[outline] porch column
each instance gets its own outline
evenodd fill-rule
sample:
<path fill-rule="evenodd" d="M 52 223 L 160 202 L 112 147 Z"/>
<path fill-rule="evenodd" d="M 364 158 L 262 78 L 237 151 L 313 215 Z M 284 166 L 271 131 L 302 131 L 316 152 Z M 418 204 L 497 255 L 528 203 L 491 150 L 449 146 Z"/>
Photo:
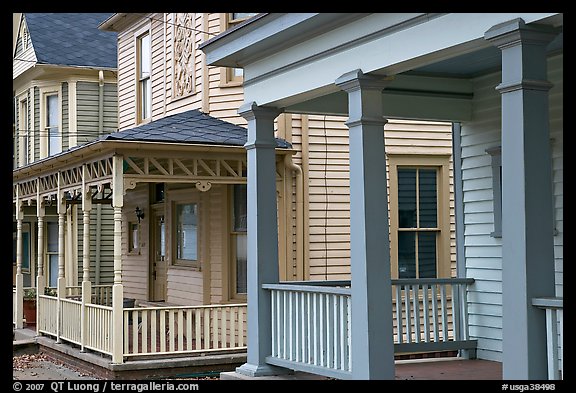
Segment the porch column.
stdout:
<path fill-rule="evenodd" d="M 46 284 L 44 272 L 44 222 L 45 212 L 44 199 L 40 196 L 38 187 L 37 196 L 37 223 L 38 227 L 37 240 L 37 279 L 36 277 L 37 296 L 43 295 Z M 39 330 L 40 328 L 39 318 L 41 311 L 39 302 L 37 302 L 37 325 L 36 323 L 37 334 L 40 334 Z"/>
<path fill-rule="evenodd" d="M 91 285 L 89 273 L 90 267 L 90 216 L 92 205 L 92 195 L 90 189 L 86 184 L 85 180 L 87 176 L 86 169 L 86 165 L 83 165 L 82 170 L 82 200 L 83 222 L 83 240 L 82 244 L 83 254 L 82 264 L 83 276 L 81 286 L 82 284 L 82 289 L 81 324 L 81 350 L 84 351 L 84 346 L 86 342 L 86 334 L 88 330 L 88 323 L 86 313 L 86 304 L 91 303 Z"/>
<path fill-rule="evenodd" d="M 123 156 L 113 156 L 113 163 L 112 188 L 112 204 L 114 211 L 114 280 L 112 296 L 112 305 L 113 309 L 112 320 L 112 363 L 123 363 L 123 296 L 122 273 L 122 218 L 123 196 Z"/>
<path fill-rule="evenodd" d="M 247 363 L 236 369 L 238 373 L 253 376 L 262 376 L 282 373 L 282 369 L 266 364 L 266 357 L 271 355 L 272 338 L 271 329 L 271 307 L 270 294 L 261 288 L 263 283 L 275 283 L 279 282 L 276 182 L 274 120 L 280 113 L 274 109 L 259 107 L 254 102 L 244 104 L 237 112 L 248 121 L 248 138 L 245 147 L 247 151 L 247 256 L 248 271 L 247 284 Z"/>
<path fill-rule="evenodd" d="M 350 226 L 351 258 L 351 341 L 352 375 L 353 379 L 395 379 L 393 338 L 389 234 L 389 222 L 387 204 L 387 191 L 384 128 L 386 121 L 383 117 L 382 102 L 382 92 L 388 81 L 374 78 L 363 74 L 360 69 L 340 76 L 335 83 L 348 93 L 349 111 L 349 118 L 346 123 L 349 129 L 350 159 Z"/>
<path fill-rule="evenodd" d="M 65 265 L 65 258 L 64 254 L 65 250 L 65 226 L 66 204 L 64 194 L 61 190 L 59 184 L 56 198 L 58 219 L 58 268 L 57 291 L 57 310 L 58 320 L 56 332 L 56 343 L 61 343 L 60 334 L 62 326 L 61 313 L 61 299 L 66 297 Z M 60 183 L 62 175 L 58 174 L 58 182 Z"/>
<path fill-rule="evenodd" d="M 16 314 L 15 329 L 23 329 L 23 297 L 24 293 L 23 286 L 22 261 L 23 256 L 22 253 L 22 233 L 23 211 L 22 201 L 20 200 L 19 191 L 19 186 L 16 184 L 16 204 L 15 209 L 17 230 L 16 245 L 16 304 L 14 305 Z"/>
<path fill-rule="evenodd" d="M 547 379 L 545 311 L 530 305 L 533 297 L 555 296 L 553 233 L 552 173 L 550 148 L 548 94 L 551 85 L 547 80 L 546 46 L 555 37 L 556 33 L 541 26 L 527 26 L 521 18 L 491 27 L 484 37 L 502 51 L 502 82 L 496 89 L 501 93 L 502 117 L 502 249 L 503 379 Z"/>

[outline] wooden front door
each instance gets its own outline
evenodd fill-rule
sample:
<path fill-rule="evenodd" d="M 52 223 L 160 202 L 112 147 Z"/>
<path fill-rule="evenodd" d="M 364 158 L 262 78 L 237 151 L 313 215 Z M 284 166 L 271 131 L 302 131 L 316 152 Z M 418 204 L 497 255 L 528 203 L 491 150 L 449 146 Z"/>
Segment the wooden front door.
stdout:
<path fill-rule="evenodd" d="M 166 273 L 167 269 L 166 262 L 166 235 L 164 215 L 163 211 L 159 210 L 153 210 L 152 225 L 151 232 L 152 236 L 151 243 L 153 247 L 152 253 L 150 270 L 151 278 L 151 296 L 150 301 L 165 301 L 166 297 L 167 277 Z"/>

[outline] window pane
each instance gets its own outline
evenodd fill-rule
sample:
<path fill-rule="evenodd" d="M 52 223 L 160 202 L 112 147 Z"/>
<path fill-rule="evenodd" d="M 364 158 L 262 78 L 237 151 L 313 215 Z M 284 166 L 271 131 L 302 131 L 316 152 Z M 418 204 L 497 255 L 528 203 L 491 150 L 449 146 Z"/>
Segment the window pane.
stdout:
<path fill-rule="evenodd" d="M 416 267 L 415 232 L 405 232 L 403 231 L 398 233 L 398 278 L 416 278 Z"/>
<path fill-rule="evenodd" d="M 241 185 L 234 185 L 234 200 L 233 223 L 233 230 L 236 232 L 247 232 L 247 185 L 243 184 Z"/>
<path fill-rule="evenodd" d="M 58 116 L 58 95 L 50 95 L 46 97 L 47 112 L 46 125 L 49 135 L 49 139 L 48 154 L 51 155 L 61 152 L 61 147 L 59 131 Z"/>
<path fill-rule="evenodd" d="M 398 200 L 399 228 L 415 228 L 417 223 L 416 218 L 416 169 L 398 169 Z"/>
<path fill-rule="evenodd" d="M 30 233 L 28 232 L 22 232 L 22 268 L 25 269 L 30 269 Z"/>
<path fill-rule="evenodd" d="M 197 206 L 194 202 L 189 204 L 181 204 L 177 205 L 176 210 L 177 240 L 177 259 L 181 259 L 193 261 L 197 261 Z"/>
<path fill-rule="evenodd" d="M 239 294 L 247 294 L 247 235 L 242 234 L 236 236 L 236 292 Z"/>
<path fill-rule="evenodd" d="M 142 36 L 140 40 L 140 57 L 139 61 L 140 67 L 140 78 L 146 78 L 150 76 L 150 69 L 151 65 L 150 50 L 151 50 L 150 43 L 150 34 L 145 34 L 147 35 Z"/>
<path fill-rule="evenodd" d="M 140 86 L 141 108 L 141 115 L 142 119 L 147 119 L 150 115 L 150 91 L 149 87 L 150 79 L 145 79 L 140 82 Z"/>
<path fill-rule="evenodd" d="M 233 73 L 234 77 L 243 77 L 243 68 L 233 68 Z"/>
<path fill-rule="evenodd" d="M 55 222 L 48 222 L 47 225 L 47 252 L 58 252 L 58 224 Z"/>
<path fill-rule="evenodd" d="M 232 16 L 234 20 L 246 18 L 248 18 L 257 14 L 258 13 L 232 13 Z"/>
<path fill-rule="evenodd" d="M 418 232 L 418 259 L 419 269 L 418 273 L 419 278 L 436 278 L 436 232 Z"/>
<path fill-rule="evenodd" d="M 419 169 L 419 211 L 420 217 L 419 228 L 437 228 L 437 173 L 436 169 Z"/>
<path fill-rule="evenodd" d="M 49 276 L 49 286 L 52 287 L 56 287 L 57 285 L 58 273 L 58 255 L 49 255 L 48 263 L 49 265 L 49 270 L 48 268 Z"/>

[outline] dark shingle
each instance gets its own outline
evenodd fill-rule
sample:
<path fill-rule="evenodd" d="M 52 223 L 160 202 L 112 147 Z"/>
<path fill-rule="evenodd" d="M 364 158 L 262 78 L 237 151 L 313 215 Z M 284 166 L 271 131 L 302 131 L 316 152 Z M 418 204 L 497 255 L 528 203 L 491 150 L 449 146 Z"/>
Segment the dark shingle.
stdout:
<path fill-rule="evenodd" d="M 109 134 L 103 137 L 104 140 L 115 140 L 138 141 L 183 143 L 240 146 L 244 145 L 247 140 L 247 129 L 203 113 L 197 109 L 184 112 L 159 119 L 143 125 Z M 290 144 L 282 139 L 276 137 L 277 147 L 284 148 L 291 148 Z"/>
<path fill-rule="evenodd" d="M 86 66 L 110 68 L 117 68 L 117 37 L 115 33 L 98 30 L 99 24 L 113 14 L 109 13 L 26 13 L 24 16 L 26 21 L 34 49 L 39 63 L 46 64 L 76 66 Z"/>

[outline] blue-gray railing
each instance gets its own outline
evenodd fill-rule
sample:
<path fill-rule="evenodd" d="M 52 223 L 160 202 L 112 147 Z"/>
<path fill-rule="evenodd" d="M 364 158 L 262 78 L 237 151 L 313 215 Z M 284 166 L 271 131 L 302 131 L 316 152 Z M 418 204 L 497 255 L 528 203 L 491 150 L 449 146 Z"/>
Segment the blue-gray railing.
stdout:
<path fill-rule="evenodd" d="M 336 281 L 295 281 L 262 285 L 271 293 L 272 335 L 272 355 L 266 358 L 269 364 L 341 379 L 352 378 L 351 349 L 351 285 L 349 280 Z M 477 341 L 469 338 L 467 315 L 467 286 L 475 281 L 470 278 L 448 278 L 444 279 L 392 279 L 393 299 L 393 320 L 395 353 L 459 350 L 475 350 Z"/>

